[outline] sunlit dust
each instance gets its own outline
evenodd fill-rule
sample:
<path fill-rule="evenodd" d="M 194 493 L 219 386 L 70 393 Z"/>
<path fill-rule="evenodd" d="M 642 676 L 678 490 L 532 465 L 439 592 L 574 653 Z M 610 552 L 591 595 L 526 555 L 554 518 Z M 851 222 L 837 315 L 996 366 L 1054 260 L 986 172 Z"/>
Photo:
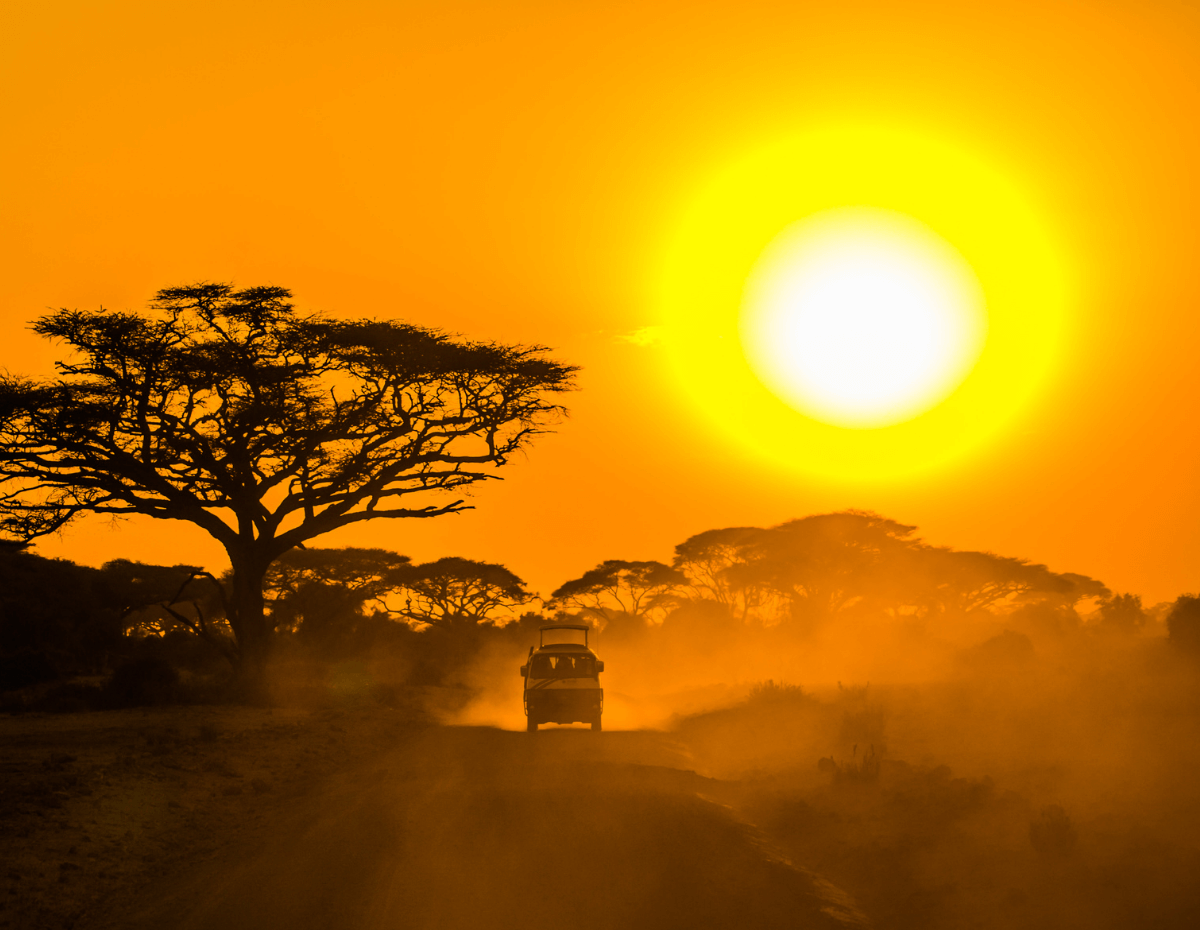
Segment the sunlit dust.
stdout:
<path fill-rule="evenodd" d="M 1052 376 L 1067 319 L 1067 265 L 1050 229 L 1017 180 L 958 146 L 907 130 L 876 127 L 842 127 L 804 133 L 761 147 L 711 175 L 682 212 L 664 256 L 660 287 L 664 343 L 677 382 L 702 419 L 752 453 L 812 476 L 837 481 L 885 481 L 935 470 L 979 449 L 1018 419 Z"/>
<path fill-rule="evenodd" d="M 925 226 L 902 215 L 880 210 L 853 208 L 822 212 L 790 226 L 767 247 L 750 276 L 740 319 L 741 341 L 751 368 L 775 394 L 814 419 L 851 428 L 875 428 L 911 419 L 945 398 L 964 379 L 978 359 L 986 334 L 986 311 L 979 283 L 961 255 Z"/>

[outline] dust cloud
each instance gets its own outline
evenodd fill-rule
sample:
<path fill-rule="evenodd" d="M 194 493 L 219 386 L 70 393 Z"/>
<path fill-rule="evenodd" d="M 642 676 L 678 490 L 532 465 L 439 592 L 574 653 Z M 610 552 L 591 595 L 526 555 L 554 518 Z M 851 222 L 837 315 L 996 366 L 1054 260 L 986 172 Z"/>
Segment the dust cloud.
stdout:
<path fill-rule="evenodd" d="M 1168 636 L 1169 603 L 1146 609 L 1133 595 L 1115 595 L 1097 581 L 983 553 L 969 553 L 997 576 L 959 582 L 993 594 L 974 606 L 939 578 L 940 604 L 913 595 L 918 567 L 907 556 L 838 582 L 842 589 L 819 609 L 797 597 L 769 600 L 760 590 L 739 618 L 729 605 L 694 597 L 636 617 L 610 608 L 577 611 L 570 618 L 593 622 L 592 647 L 605 662 L 605 729 L 663 730 L 697 773 L 730 786 L 738 806 L 787 854 L 850 892 L 878 927 L 1179 927 L 1200 925 L 1200 779 L 1200 657 L 1179 633 Z M 494 643 L 468 666 L 475 697 L 446 719 L 461 724 L 523 729 L 518 668 L 532 639 Z M 998 582 L 1005 572 L 1026 573 L 1023 581 Z"/>
<path fill-rule="evenodd" d="M 768 528 L 736 527 L 700 533 L 677 546 L 673 563 L 609 560 L 562 584 L 536 612 L 514 595 L 509 619 L 445 611 L 414 624 L 370 607 L 372 597 L 396 596 L 375 564 L 408 564 L 394 554 L 362 550 L 307 550 L 304 581 L 273 595 L 281 622 L 269 678 L 271 703 L 289 713 L 289 726 L 265 723 L 250 735 L 189 742 L 219 664 L 179 631 L 139 638 L 135 671 L 178 670 L 179 679 L 130 677 L 128 695 L 108 683 L 93 695 L 114 726 L 147 727 L 138 707 L 171 685 L 182 700 L 164 714 L 148 750 L 91 758 L 65 737 L 48 743 L 34 712 L 91 700 L 83 683 L 49 683 L 11 692 L 12 731 L 75 767 L 27 760 L 29 784 L 48 797 L 78 788 L 76 830 L 109 806 L 112 831 L 124 822 L 115 804 L 137 804 L 151 784 L 167 804 L 161 816 L 180 859 L 136 905 L 77 926 L 237 928 L 270 913 L 299 926 L 426 927 L 863 927 L 922 929 L 1200 927 L 1200 598 L 1149 606 L 1094 579 L 1005 556 L 928 546 L 908 527 L 871 513 L 852 512 L 814 516 Z M 526 734 L 519 669 L 550 622 L 587 623 L 591 647 L 604 662 L 604 732 L 550 724 Z M 220 861 L 200 852 L 206 790 L 252 827 Z M 289 812 L 268 818 L 223 762 L 236 748 L 240 770 Z M 62 846 L 36 839 L 39 818 L 21 808 L 29 873 Z M 495 567 L 454 561 L 446 586 Z M 325 773 L 319 785 L 299 778 L 308 768 Z"/>

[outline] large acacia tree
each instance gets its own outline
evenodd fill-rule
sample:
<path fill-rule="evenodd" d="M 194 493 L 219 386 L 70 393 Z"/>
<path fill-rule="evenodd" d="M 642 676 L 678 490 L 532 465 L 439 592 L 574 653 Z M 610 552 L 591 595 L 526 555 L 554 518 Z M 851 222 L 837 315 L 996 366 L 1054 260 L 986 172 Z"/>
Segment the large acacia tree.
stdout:
<path fill-rule="evenodd" d="M 0 532 L 24 542 L 56 531 L 81 514 L 140 515 L 195 523 L 222 544 L 232 565 L 232 588 L 227 614 L 237 639 L 239 664 L 247 676 L 257 673 L 270 647 L 270 624 L 264 615 L 263 578 L 272 561 L 293 548 L 336 529 L 372 519 L 429 518 L 468 508 L 455 491 L 485 479 L 563 411 L 555 396 L 571 387 L 575 369 L 547 358 L 545 347 L 457 341 L 439 332 L 393 321 L 331 319 L 296 312 L 287 289 L 206 283 L 159 291 L 150 313 L 64 310 L 41 317 L 32 328 L 72 350 L 50 382 L 0 377 Z"/>

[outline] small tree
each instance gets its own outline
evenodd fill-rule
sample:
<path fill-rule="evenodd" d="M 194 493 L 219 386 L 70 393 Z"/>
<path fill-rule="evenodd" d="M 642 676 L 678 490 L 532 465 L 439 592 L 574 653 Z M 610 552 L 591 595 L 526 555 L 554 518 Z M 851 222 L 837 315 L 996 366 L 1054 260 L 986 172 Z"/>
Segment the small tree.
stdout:
<path fill-rule="evenodd" d="M 81 514 L 143 515 L 194 523 L 222 544 L 232 565 L 229 616 L 243 676 L 257 677 L 269 649 L 271 625 L 264 614 L 263 578 L 281 554 L 325 533 L 372 519 L 427 518 L 468 509 L 452 492 L 488 478 L 564 409 L 549 398 L 571 387 L 575 369 L 548 359 L 542 347 L 456 341 L 441 333 L 394 321 L 336 320 L 296 314 L 286 288 L 201 284 L 159 291 L 151 315 L 63 310 L 38 319 L 34 331 L 67 344 L 74 354 L 57 365 L 61 377 L 49 382 L 0 377 L 0 532 L 25 541 L 56 531 Z"/>

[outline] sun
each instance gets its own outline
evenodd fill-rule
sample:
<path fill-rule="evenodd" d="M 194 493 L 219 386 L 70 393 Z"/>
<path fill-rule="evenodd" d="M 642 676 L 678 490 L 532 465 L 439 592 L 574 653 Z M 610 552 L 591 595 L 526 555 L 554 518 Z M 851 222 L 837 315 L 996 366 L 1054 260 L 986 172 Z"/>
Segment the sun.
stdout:
<path fill-rule="evenodd" d="M 822 480 L 871 482 L 929 473 L 982 450 L 1021 418 L 1053 377 L 1068 321 L 1069 279 L 1063 248 L 1021 184 L 980 157 L 943 139 L 895 127 L 838 126 L 787 137 L 756 149 L 711 175 L 681 212 L 663 253 L 658 291 L 665 346 L 675 382 L 697 416 L 748 452 Z"/>
<path fill-rule="evenodd" d="M 741 343 L 751 368 L 770 390 L 792 406 L 819 421 L 850 428 L 878 428 L 913 418 L 947 397 L 969 373 L 982 351 L 987 332 L 987 315 L 983 291 L 971 267 L 951 245 L 915 218 L 871 207 L 825 210 L 789 226 L 766 247 L 747 279 L 739 322 Z"/>

